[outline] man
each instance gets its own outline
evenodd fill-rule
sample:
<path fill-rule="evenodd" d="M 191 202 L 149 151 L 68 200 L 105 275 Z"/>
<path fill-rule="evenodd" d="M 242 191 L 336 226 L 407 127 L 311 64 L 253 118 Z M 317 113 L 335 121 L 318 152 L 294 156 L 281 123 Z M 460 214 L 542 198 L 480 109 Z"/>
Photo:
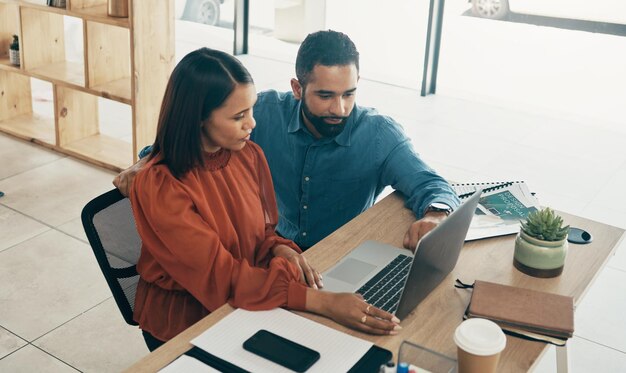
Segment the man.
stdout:
<path fill-rule="evenodd" d="M 373 109 L 354 105 L 359 75 L 359 55 L 353 42 L 343 33 L 328 30 L 310 34 L 301 44 L 296 61 L 296 79 L 291 80 L 292 92 L 284 93 L 269 91 L 260 93 L 254 108 L 254 115 L 257 125 L 251 137 L 265 152 L 273 179 L 280 217 L 277 232 L 305 249 L 313 245 L 371 206 L 384 188 L 389 185 L 406 195 L 406 205 L 420 218 L 410 226 L 403 243 L 406 248 L 413 249 L 421 237 L 432 229 L 458 205 L 459 201 L 449 184 L 420 159 L 400 126 L 393 119 L 379 114 Z M 132 176 L 142 166 L 138 164 L 118 176 L 113 182 L 124 192 Z"/>

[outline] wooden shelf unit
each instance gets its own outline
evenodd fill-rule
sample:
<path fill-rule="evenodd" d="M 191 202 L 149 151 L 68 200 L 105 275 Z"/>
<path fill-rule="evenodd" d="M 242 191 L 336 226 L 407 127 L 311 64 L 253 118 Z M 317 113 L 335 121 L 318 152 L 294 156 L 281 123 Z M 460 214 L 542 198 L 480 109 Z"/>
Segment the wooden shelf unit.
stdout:
<path fill-rule="evenodd" d="M 108 17 L 106 0 L 66 0 L 66 8 L 62 9 L 46 6 L 44 0 L 38 1 L 0 0 L 0 131 L 117 171 L 124 169 L 136 161 L 136 154 L 144 146 L 153 143 L 162 98 L 168 78 L 174 66 L 174 10 L 172 0 L 129 0 L 129 18 Z M 101 98 L 112 100 L 130 106 L 132 114 L 127 123 L 131 138 L 118 138 L 101 133 L 99 119 Z M 66 60 L 65 17 L 74 17 L 82 21 L 83 55 L 82 62 Z M 51 118 L 33 112 L 31 77 L 52 83 L 54 114 Z M 19 36 L 21 66 L 14 66 L 9 63 L 8 50 L 14 34 Z"/>

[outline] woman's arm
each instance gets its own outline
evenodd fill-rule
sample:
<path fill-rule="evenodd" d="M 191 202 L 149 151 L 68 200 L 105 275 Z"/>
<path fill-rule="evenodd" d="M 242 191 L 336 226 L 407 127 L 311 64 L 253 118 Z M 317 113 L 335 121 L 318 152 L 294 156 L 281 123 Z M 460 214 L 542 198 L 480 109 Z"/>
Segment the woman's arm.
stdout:
<path fill-rule="evenodd" d="M 283 257 L 298 268 L 301 277 L 301 281 L 305 282 L 309 286 L 315 289 L 322 288 L 323 286 L 322 278 L 321 274 L 310 265 L 305 257 L 301 253 L 286 245 L 279 244 L 272 248 L 272 252 L 275 257 Z"/>
<path fill-rule="evenodd" d="M 148 263 L 154 278 L 143 278 L 150 282 L 174 282 L 188 291 L 209 310 L 212 311 L 229 301 L 233 306 L 251 309 L 268 309 L 285 306 L 303 310 L 306 286 L 299 282 L 299 272 L 285 260 L 280 258 L 272 260 L 268 268 L 259 268 L 243 259 L 237 259 L 222 245 L 220 236 L 215 229 L 217 225 L 198 214 L 196 207 L 185 186 L 167 172 L 165 166 L 158 169 L 149 169 L 136 175 L 130 196 L 139 233 L 143 242 L 143 248 L 155 262 Z M 138 267 L 142 269 L 141 260 Z"/>

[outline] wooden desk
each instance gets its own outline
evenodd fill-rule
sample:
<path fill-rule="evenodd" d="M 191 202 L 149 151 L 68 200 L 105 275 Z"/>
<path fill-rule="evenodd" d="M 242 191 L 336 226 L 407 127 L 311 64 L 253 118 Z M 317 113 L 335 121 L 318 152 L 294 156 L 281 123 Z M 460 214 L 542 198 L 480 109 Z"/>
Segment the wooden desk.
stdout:
<path fill-rule="evenodd" d="M 623 237 L 625 230 L 567 214 L 561 213 L 566 223 L 590 231 L 594 237 L 593 243 L 585 245 L 570 244 L 565 266 L 562 276 L 550 279 L 538 279 L 523 274 L 513 267 L 514 235 L 481 240 L 466 243 L 455 269 L 401 324 L 403 330 L 396 336 L 379 337 L 361 333 L 341 326 L 326 318 L 307 313 L 299 314 L 352 335 L 372 341 L 396 354 L 402 341 L 408 340 L 449 356 L 456 357 L 456 348 L 452 338 L 454 330 L 460 322 L 470 299 L 471 291 L 454 288 L 454 282 L 457 278 L 466 283 L 471 283 L 476 279 L 571 296 L 577 305 Z M 412 212 L 403 207 L 403 198 L 396 193 L 390 195 L 310 249 L 305 254 L 317 270 L 325 271 L 361 242 L 365 240 L 375 240 L 400 247 L 405 233 L 414 218 Z M 232 307 L 225 305 L 130 367 L 128 371 L 155 372 L 192 347 L 189 341 L 233 311 Z M 507 345 L 502 355 L 498 371 L 528 371 L 547 348 L 546 344 L 507 336 Z"/>

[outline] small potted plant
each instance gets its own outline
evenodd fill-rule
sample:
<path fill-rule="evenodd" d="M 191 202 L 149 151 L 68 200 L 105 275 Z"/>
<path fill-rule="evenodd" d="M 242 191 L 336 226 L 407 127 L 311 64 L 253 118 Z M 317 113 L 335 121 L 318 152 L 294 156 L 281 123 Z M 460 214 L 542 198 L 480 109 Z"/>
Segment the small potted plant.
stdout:
<path fill-rule="evenodd" d="M 13 35 L 13 40 L 9 47 L 9 60 L 11 64 L 18 66 L 20 65 L 19 46 L 18 36 L 17 35 Z"/>
<path fill-rule="evenodd" d="M 514 265 L 517 269 L 526 274 L 536 277 L 548 278 L 558 276 L 562 273 L 568 248 L 567 237 L 570 225 L 563 227 L 563 219 L 550 208 L 546 208 L 541 210 L 530 213 L 525 221 L 521 222 L 521 228 L 515 242 Z"/>

